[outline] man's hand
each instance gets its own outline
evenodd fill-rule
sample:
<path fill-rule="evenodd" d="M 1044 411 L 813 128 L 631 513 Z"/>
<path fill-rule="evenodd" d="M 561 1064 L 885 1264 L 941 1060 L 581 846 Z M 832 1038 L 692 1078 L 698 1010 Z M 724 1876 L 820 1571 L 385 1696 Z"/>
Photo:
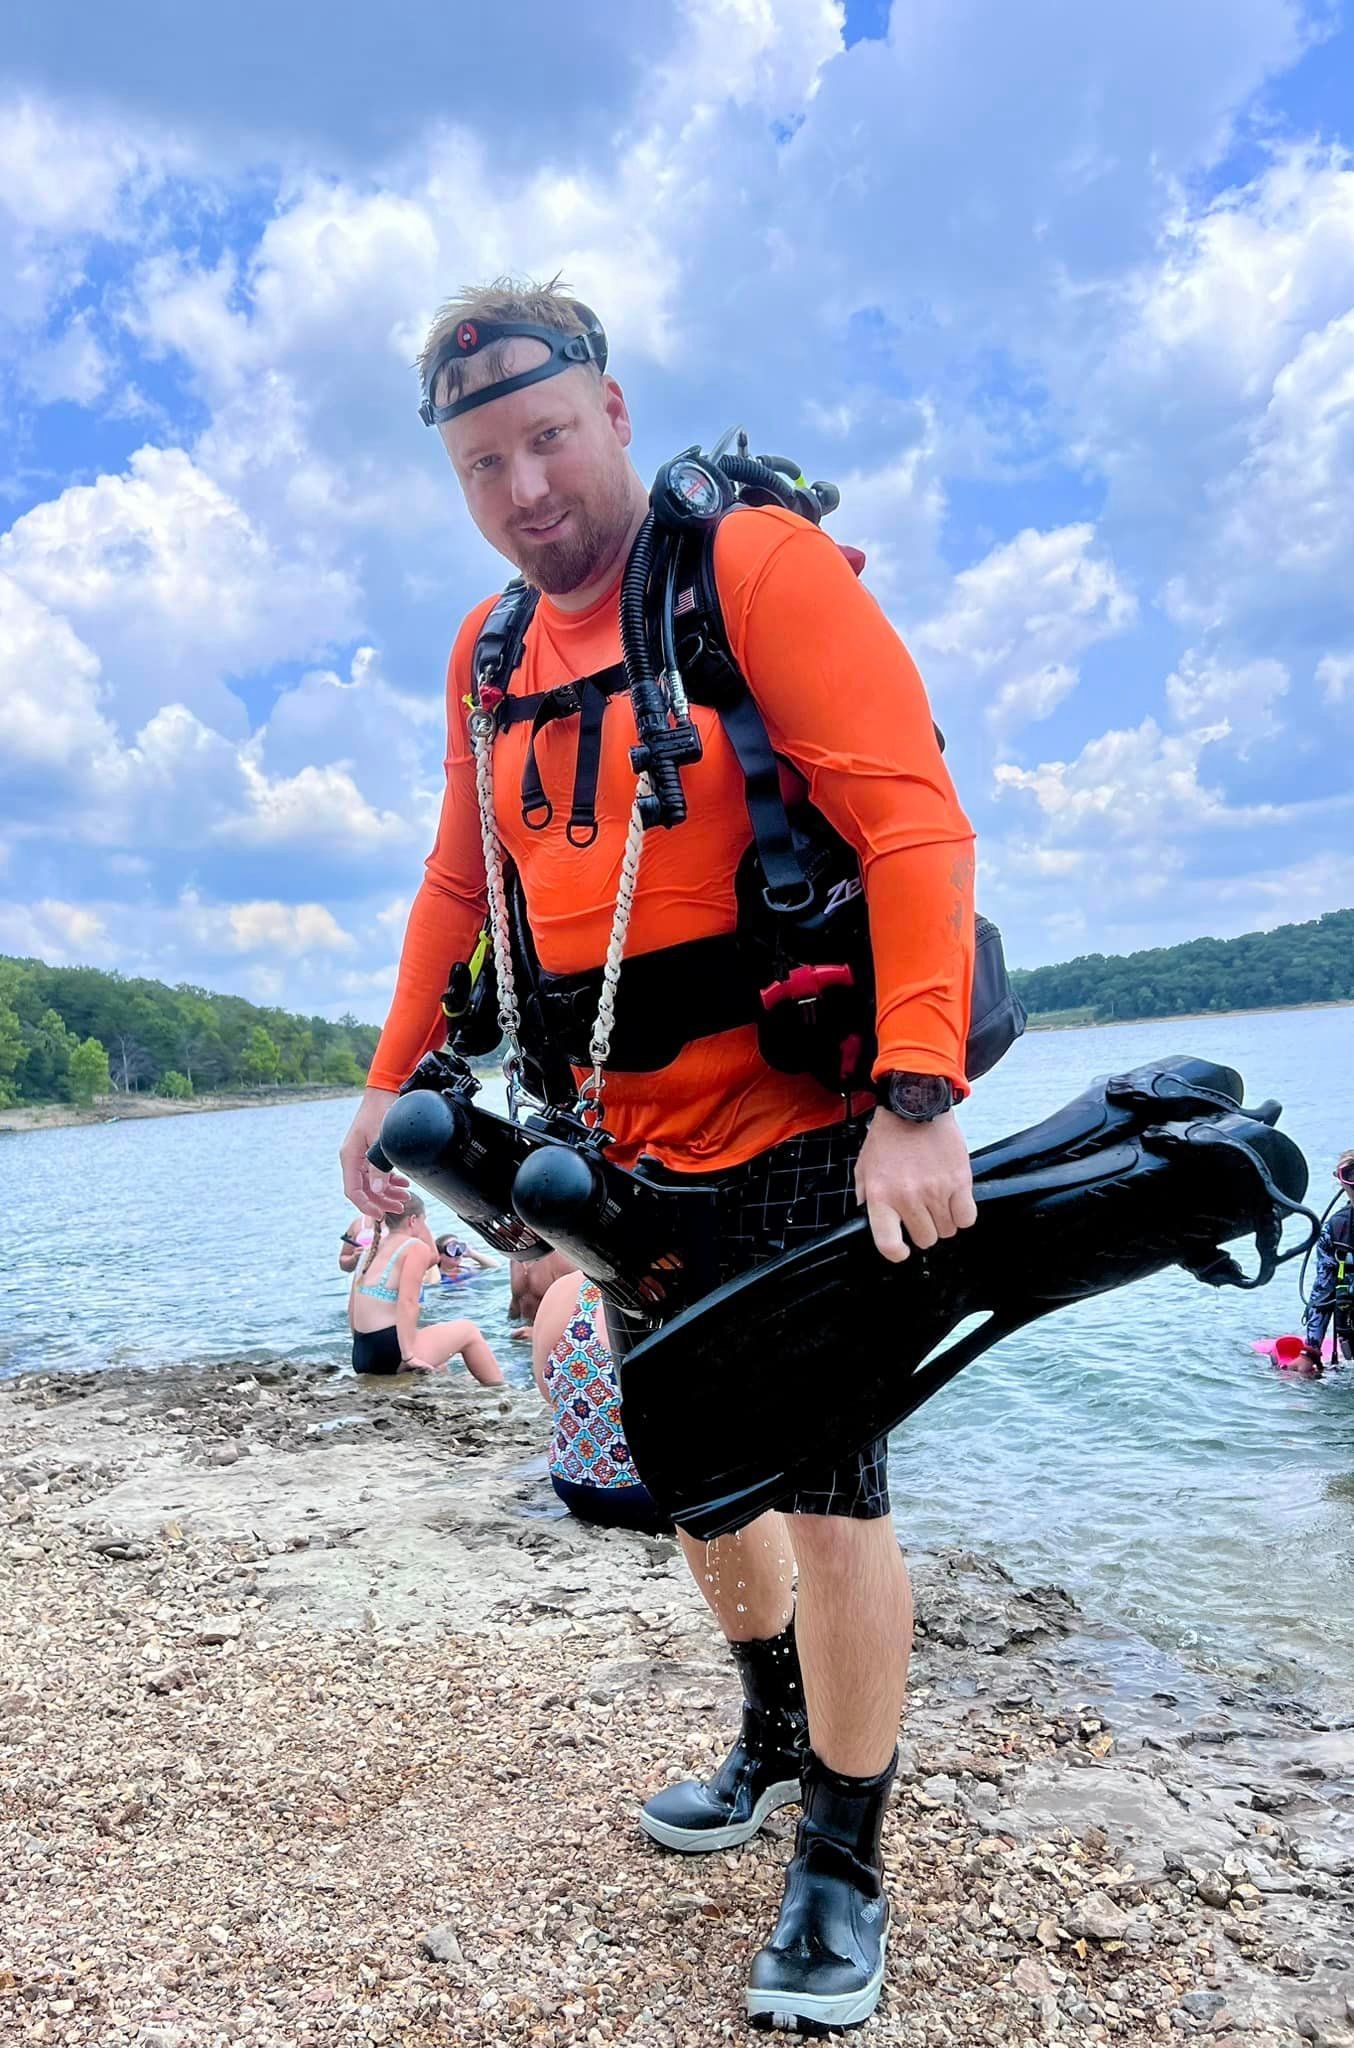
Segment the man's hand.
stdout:
<path fill-rule="evenodd" d="M 876 1110 L 856 1164 L 855 1184 L 858 1200 L 866 1206 L 874 1242 L 882 1256 L 894 1263 L 907 1259 L 910 1243 L 922 1251 L 976 1222 L 969 1155 L 956 1117 L 951 1110 L 927 1123 L 907 1122 L 882 1107 Z"/>
<path fill-rule="evenodd" d="M 339 1153 L 345 1193 L 359 1211 L 375 1219 L 401 1210 L 409 1184 L 406 1177 L 394 1172 L 382 1175 L 373 1168 L 367 1158 L 367 1151 L 379 1135 L 386 1112 L 397 1098 L 393 1091 L 367 1087 Z"/>

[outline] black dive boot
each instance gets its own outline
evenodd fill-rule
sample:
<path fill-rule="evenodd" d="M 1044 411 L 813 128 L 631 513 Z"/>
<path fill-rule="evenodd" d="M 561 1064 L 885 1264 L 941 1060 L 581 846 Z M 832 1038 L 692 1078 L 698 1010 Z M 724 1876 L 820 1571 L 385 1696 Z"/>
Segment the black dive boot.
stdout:
<path fill-rule="evenodd" d="M 815 2032 L 860 2024 L 873 2013 L 881 1991 L 889 1916 L 879 1844 L 884 1815 L 897 1765 L 896 1755 L 883 1772 L 864 1779 L 833 1773 L 810 1751 L 803 1776 L 803 1812 L 787 1874 L 782 1910 L 770 1941 L 754 1959 L 746 1999 L 748 2014 L 757 2024 Z"/>
<path fill-rule="evenodd" d="M 694 1854 L 737 1846 L 751 1839 L 775 1810 L 799 1800 L 801 1772 L 809 1753 L 806 1715 L 792 1618 L 785 1631 L 774 1638 L 729 1644 L 740 1674 L 745 1703 L 740 1736 L 716 1774 L 707 1781 L 690 1780 L 663 1788 L 641 1809 L 640 1825 L 651 1838 L 666 1848 Z"/>

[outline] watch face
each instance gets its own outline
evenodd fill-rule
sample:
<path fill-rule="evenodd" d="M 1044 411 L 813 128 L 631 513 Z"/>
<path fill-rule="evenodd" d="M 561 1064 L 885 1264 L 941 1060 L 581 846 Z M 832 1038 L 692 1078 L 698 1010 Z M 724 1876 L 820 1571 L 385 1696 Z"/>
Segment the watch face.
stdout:
<path fill-rule="evenodd" d="M 950 1085 L 943 1077 L 894 1074 L 889 1076 L 885 1098 L 886 1106 L 895 1114 L 909 1120 L 928 1121 L 946 1112 L 952 1105 L 953 1097 Z"/>

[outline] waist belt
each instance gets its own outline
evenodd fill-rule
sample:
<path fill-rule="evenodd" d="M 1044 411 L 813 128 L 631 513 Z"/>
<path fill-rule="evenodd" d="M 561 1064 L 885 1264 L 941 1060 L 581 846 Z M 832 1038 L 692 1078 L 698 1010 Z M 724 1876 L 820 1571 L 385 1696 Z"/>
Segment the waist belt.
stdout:
<path fill-rule="evenodd" d="M 618 1071 L 649 1072 L 668 1066 L 691 1041 L 752 1023 L 761 1013 L 760 983 L 754 962 L 735 932 L 675 945 L 624 960 L 619 977 L 608 1067 Z M 576 1067 L 586 1068 L 602 982 L 601 969 L 571 977 L 541 971 L 528 1007 L 535 1003 L 544 1037 Z"/>

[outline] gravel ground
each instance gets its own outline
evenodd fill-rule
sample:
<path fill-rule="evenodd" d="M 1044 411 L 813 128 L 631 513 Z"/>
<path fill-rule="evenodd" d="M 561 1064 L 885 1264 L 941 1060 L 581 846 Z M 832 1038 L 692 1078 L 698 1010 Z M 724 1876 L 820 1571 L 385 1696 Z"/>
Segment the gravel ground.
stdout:
<path fill-rule="evenodd" d="M 701 1860 L 666 1857 L 634 1825 L 638 1799 L 723 1752 L 734 1716 L 730 1669 L 672 1545 L 553 1519 L 542 1474 L 543 1416 L 529 1396 L 452 1385 L 364 1385 L 339 1375 L 247 1362 L 229 1369 L 18 1380 L 0 1389 L 0 2041 L 150 2048 L 622 2043 L 644 2048 L 761 2039 L 740 2018 L 745 1967 L 774 1917 L 794 1813 L 742 1852 Z M 1227 1693 L 1118 1631 L 1089 1625 L 1056 1588 L 1019 1589 L 992 1562 L 955 1554 L 919 1563 L 920 1643 L 900 1778 L 884 1839 L 896 1918 L 884 1999 L 860 2038 L 871 2043 L 1163 2043 L 1201 2034 L 1225 2048 L 1307 2041 L 1354 2048 L 1354 1737 L 1300 1706 Z"/>

